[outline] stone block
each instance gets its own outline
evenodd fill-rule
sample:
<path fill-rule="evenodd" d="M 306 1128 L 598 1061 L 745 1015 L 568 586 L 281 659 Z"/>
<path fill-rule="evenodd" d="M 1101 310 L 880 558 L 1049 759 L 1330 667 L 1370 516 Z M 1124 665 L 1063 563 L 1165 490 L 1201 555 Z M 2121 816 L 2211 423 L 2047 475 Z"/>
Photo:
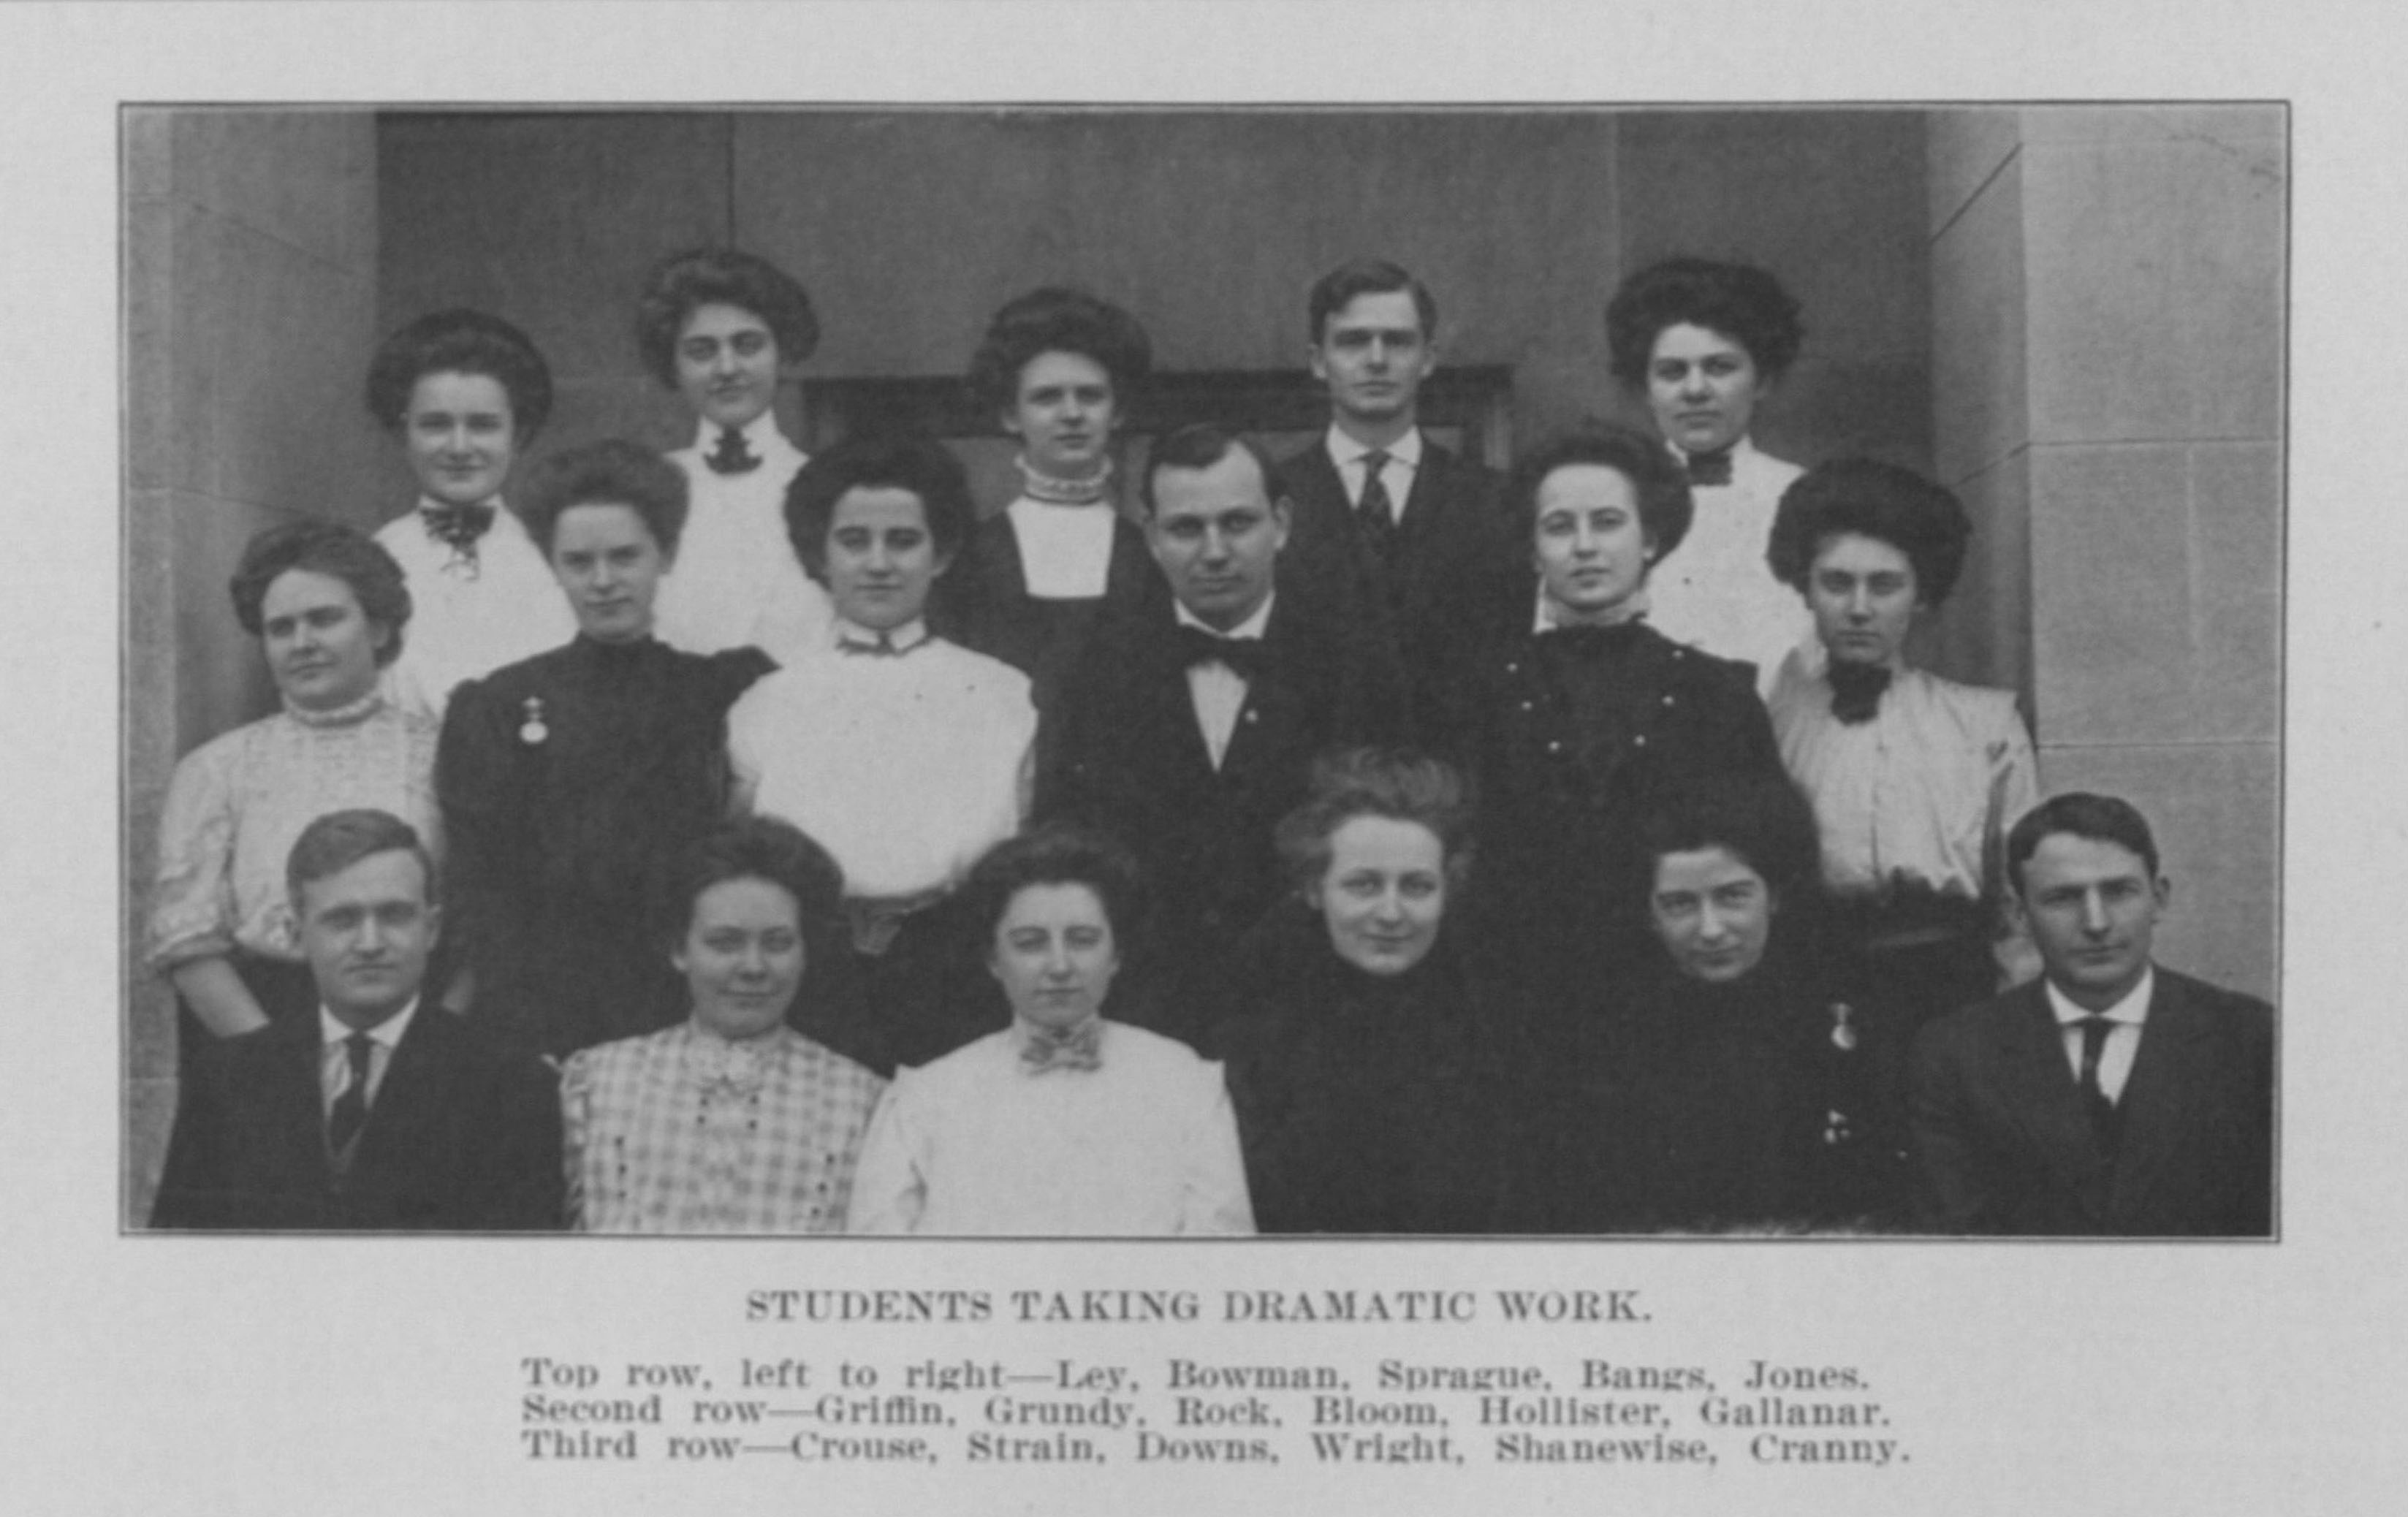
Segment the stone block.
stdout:
<path fill-rule="evenodd" d="M 1936 237 L 1942 236 L 2014 154 L 2022 140 L 2017 111 L 2007 107 L 1941 108 L 1927 113 L 1926 154 L 1929 232 Z"/>
<path fill-rule="evenodd" d="M 1968 479 L 2021 449 L 2030 437 L 2027 385 L 2028 306 L 2020 161 L 2011 161 L 1934 242 L 1931 251 L 1932 402 L 1936 465 L 1943 479 Z"/>

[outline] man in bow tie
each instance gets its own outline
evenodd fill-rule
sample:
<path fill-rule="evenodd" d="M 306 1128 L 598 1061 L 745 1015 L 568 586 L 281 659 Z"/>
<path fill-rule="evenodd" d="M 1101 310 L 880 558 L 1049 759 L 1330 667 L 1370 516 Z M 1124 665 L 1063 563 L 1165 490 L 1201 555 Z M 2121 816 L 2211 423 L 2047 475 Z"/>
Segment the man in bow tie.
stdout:
<path fill-rule="evenodd" d="M 1131 614 L 1100 631 L 1041 743 L 1039 818 L 1071 817 L 1110 832 L 1137 853 L 1158 892 L 1161 952 L 1151 990 L 1195 990 L 1215 975 L 1226 952 L 1275 900 L 1281 880 L 1271 836 L 1279 818 L 1305 796 L 1312 757 L 1328 748 L 1403 740 L 1408 721 L 1401 670 L 1376 630 L 1350 622 L 1337 608 L 1282 594 L 1278 570 L 1292 525 L 1292 507 L 1259 446 L 1211 425 L 1188 425 L 1155 443 L 1142 485 L 1150 548 L 1173 594 L 1168 610 Z M 1132 1018 L 1185 1036 L 1197 1005 L 1153 995 Z"/>
<path fill-rule="evenodd" d="M 1932 1022 L 1916 1039 L 1910 1088 L 1913 1137 L 1924 1185 L 1924 1222 L 1935 1231 L 2051 1235 L 2264 1237 L 2272 1230 L 2273 1014 L 2269 1005 L 2153 964 L 2153 931 L 2171 896 L 2149 825 L 2134 808 L 2115 797 L 2076 793 L 2054 796 L 2028 813 L 2009 833 L 2005 850 L 2017 909 L 2045 965 L 2042 980 Z"/>
<path fill-rule="evenodd" d="M 320 816 L 297 838 L 287 864 L 293 910 L 322 1003 L 319 1017 L 273 1025 L 212 1044 L 190 1066 L 151 1220 L 153 1227 L 256 1230 L 547 1230 L 560 1225 L 563 1182 L 557 1084 L 538 1063 L 506 1055 L 470 1024 L 422 998 L 422 982 L 440 925 L 427 854 L 413 827 L 382 810 L 354 809 Z"/>

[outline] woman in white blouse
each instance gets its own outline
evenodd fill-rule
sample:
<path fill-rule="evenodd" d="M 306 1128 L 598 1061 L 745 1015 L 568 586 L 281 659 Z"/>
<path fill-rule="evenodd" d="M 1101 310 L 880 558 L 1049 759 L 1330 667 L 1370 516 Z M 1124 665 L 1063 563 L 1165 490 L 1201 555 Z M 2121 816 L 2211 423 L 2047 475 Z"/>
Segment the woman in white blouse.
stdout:
<path fill-rule="evenodd" d="M 983 1029 L 954 989 L 976 966 L 966 962 L 968 936 L 950 897 L 980 855 L 1018 830 L 1027 809 L 1036 719 L 1025 675 L 931 633 L 925 618 L 930 591 L 958 555 L 972 517 L 964 472 L 950 451 L 932 439 L 850 438 L 807 463 L 787 492 L 787 527 L 798 559 L 831 595 L 837 621 L 817 646 L 752 686 L 729 712 L 729 751 L 741 806 L 792 822 L 828 849 L 844 872 L 860 1018 L 822 1025 L 829 1043 L 882 1073 L 943 1053 Z"/>
<path fill-rule="evenodd" d="M 453 308 L 424 315 L 385 337 L 371 360 L 366 385 L 366 409 L 400 444 L 419 487 L 417 508 L 380 528 L 375 538 L 400 565 L 416 609 L 408 647 L 390 667 L 386 692 L 401 708 L 440 722 L 456 685 L 565 643 L 576 628 L 541 553 L 502 494 L 521 456 L 549 417 L 553 390 L 547 364 L 525 333 L 506 321 L 474 309 Z"/>
<path fill-rule="evenodd" d="M 1235 1122 L 1221 1069 L 1181 1044 L 1103 1015 L 1127 935 L 1140 920 L 1137 869 L 1125 852 L 1100 835 L 1052 827 L 1001 845 L 980 863 L 966 892 L 986 929 L 987 966 L 1011 1007 L 1012 1023 L 924 1067 L 901 1071 L 881 1103 L 861 1153 L 848 1231 L 948 1235 L 1149 1236 L 1252 1233 L 1254 1226 Z"/>
<path fill-rule="evenodd" d="M 586 1231 L 656 1233 L 823 1233 L 841 1230 L 861 1141 L 884 1081 L 794 1030 L 787 1020 L 809 976 L 839 941 L 841 876 L 824 851 L 796 829 L 773 819 L 746 819 L 689 847 L 666 880 L 668 956 L 688 987 L 690 1016 L 676 1027 L 585 1049 L 567 1059 L 563 1077 L 564 1135 L 571 1226 Z"/>
<path fill-rule="evenodd" d="M 1816 627 L 1819 656 L 1791 661 L 1768 703 L 1784 764 L 1812 801 L 1818 820 L 1825 882 L 1839 909 L 1834 992 L 1853 1008 L 1883 1111 L 1897 1117 L 1907 1047 L 1923 1021 L 1995 994 L 2001 977 L 1994 949 L 2005 891 L 2000 853 L 2005 832 L 2038 799 L 2034 755 L 2013 692 L 1957 684 L 1911 665 L 1906 653 L 1913 625 L 1944 602 L 1959 578 L 1972 527 L 1951 493 L 1903 467 L 1854 458 L 1809 469 L 1783 496 L 1767 553 L 1776 572 L 1802 596 Z"/>

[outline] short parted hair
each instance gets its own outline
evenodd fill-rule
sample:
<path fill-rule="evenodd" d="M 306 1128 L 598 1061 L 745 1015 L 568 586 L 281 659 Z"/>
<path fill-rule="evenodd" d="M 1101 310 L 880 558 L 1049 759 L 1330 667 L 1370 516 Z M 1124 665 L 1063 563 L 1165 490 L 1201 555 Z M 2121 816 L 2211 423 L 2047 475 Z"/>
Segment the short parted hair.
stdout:
<path fill-rule="evenodd" d="M 1935 608 L 1944 602 L 1959 579 L 1972 530 L 1970 519 L 1956 494 L 1910 469 L 1867 458 L 1849 458 L 1819 464 L 1796 479 L 1782 495 L 1768 541 L 1767 561 L 1776 578 L 1805 594 L 1815 557 L 1832 537 L 1856 534 L 1886 543 L 1906 555 L 1914 570 L 1921 602 Z"/>
<path fill-rule="evenodd" d="M 1469 868 L 1474 847 L 1474 811 L 1464 778 L 1450 765 L 1413 749 L 1362 747 L 1324 753 L 1314 763 L 1308 798 L 1281 820 L 1274 834 L 1278 853 L 1293 885 L 1308 894 L 1322 883 L 1330 868 L 1335 834 L 1351 820 L 1369 816 L 1421 825 L 1438 840 L 1449 885 L 1460 885 Z"/>
<path fill-rule="evenodd" d="M 990 944 L 1012 900 L 1025 888 L 1049 885 L 1082 885 L 1094 892 L 1111 925 L 1117 950 L 1125 962 L 1135 956 L 1147 931 L 1149 902 L 1143 876 L 1134 856 L 1113 837 L 1099 831 L 1068 823 L 1051 823 L 1011 837 L 991 848 L 972 868 L 964 888 L 970 909 L 966 919 L 976 925 L 981 944 Z"/>
<path fill-rule="evenodd" d="M 1242 451 L 1255 462 L 1262 479 L 1267 501 L 1276 503 L 1287 494 L 1278 468 L 1263 445 L 1249 436 L 1234 434 L 1208 422 L 1183 425 L 1159 438 L 1151 449 L 1140 494 L 1147 517 L 1152 518 L 1156 508 L 1155 478 L 1167 468 L 1193 471 L 1211 468 L 1225 460 L 1234 451 Z"/>
<path fill-rule="evenodd" d="M 460 373 L 486 376 L 499 383 L 509 397 L 516 438 L 523 443 L 538 433 L 551 413 L 554 394 L 550 368 L 533 342 L 519 327 L 500 318 L 472 308 L 455 308 L 423 315 L 392 333 L 378 347 L 369 364 L 365 389 L 366 408 L 380 426 L 399 434 L 417 383 L 429 374 Z"/>
<path fill-rule="evenodd" d="M 1804 332 L 1799 305 L 1773 275 L 1758 266 L 1677 256 L 1656 264 L 1626 279 L 1607 306 L 1606 318 L 1611 372 L 1629 387 L 1643 389 L 1656 339 L 1670 325 L 1690 324 L 1718 333 L 1742 346 L 1764 379 L 1777 379 L 1792 365 L 1802 345 Z"/>
<path fill-rule="evenodd" d="M 782 269 L 756 255 L 724 247 L 706 247 L 679 251 L 661 260 L 647 273 L 638 297 L 635 330 L 644 365 L 665 387 L 677 387 L 676 349 L 687 322 L 701 306 L 718 304 L 737 307 L 760 318 L 775 338 L 781 366 L 797 365 L 811 356 L 821 336 L 818 319 L 804 288 Z"/>
<path fill-rule="evenodd" d="M 647 448 L 628 440 L 610 437 L 548 455 L 528 468 L 519 487 L 517 509 L 531 537 L 548 559 L 561 515 L 578 506 L 618 505 L 636 511 L 665 555 L 675 555 L 688 513 L 689 487 L 684 472 Z"/>
<path fill-rule="evenodd" d="M 1383 259 L 1359 258 L 1348 262 L 1324 275 L 1312 286 L 1308 298 L 1309 340 L 1317 347 L 1324 339 L 1328 320 L 1340 313 L 1360 294 L 1403 292 L 1411 293 L 1425 342 L 1435 340 L 1439 320 L 1437 302 L 1426 286 L 1402 267 Z"/>
<path fill-rule="evenodd" d="M 1694 501 L 1686 477 L 1660 441 L 1618 424 L 1591 420 L 1549 438 L 1516 461 L 1508 478 L 1503 498 L 1526 542 L 1534 540 L 1538 514 L 1537 498 L 1547 478 L 1563 467 L 1595 465 L 1615 470 L 1631 483 L 1644 536 L 1652 545 L 1651 565 L 1670 555 L 1685 537 L 1694 518 Z"/>
<path fill-rule="evenodd" d="M 2014 823 L 2007 836 L 2004 852 L 2011 880 L 2020 894 L 2023 884 L 2022 870 L 2047 836 L 2064 834 L 2121 846 L 2142 859 L 2152 882 L 2159 876 L 2159 856 L 2149 823 L 2135 807 L 2121 798 L 2092 793 L 2072 792 L 2055 795 L 2039 804 Z"/>
<path fill-rule="evenodd" d="M 286 868 L 287 892 L 297 914 L 304 886 L 344 871 L 367 857 L 389 852 L 408 852 L 421 865 L 426 902 L 436 904 L 437 882 L 431 856 L 416 829 L 394 814 L 377 809 L 350 809 L 322 814 L 304 827 L 288 853 Z"/>
<path fill-rule="evenodd" d="M 1675 780 L 1655 789 L 1641 827 L 1641 841 L 1648 863 L 1641 887 L 1652 895 L 1656 868 L 1666 855 L 1713 849 L 1724 849 L 1757 873 L 1779 898 L 1786 900 L 1819 876 L 1819 831 L 1810 803 L 1793 781 L 1782 775 L 1696 775 Z"/>
<path fill-rule="evenodd" d="M 1078 289 L 1050 285 L 1017 296 L 996 310 L 973 356 L 967 378 L 974 404 L 987 416 L 998 415 L 1017 402 L 1022 371 L 1036 358 L 1049 352 L 1072 352 L 1095 362 L 1110 375 L 1118 407 L 1124 414 L 1152 368 L 1152 345 L 1142 326 L 1125 309 Z"/>
<path fill-rule="evenodd" d="M 351 526 L 321 520 L 308 519 L 263 529 L 249 540 L 228 587 L 241 630 L 256 638 L 264 636 L 264 601 L 271 583 L 287 572 L 299 570 L 340 579 L 351 589 L 367 622 L 389 634 L 374 655 L 379 665 L 390 664 L 402 651 L 404 631 L 414 607 L 401 568 L 385 548 Z"/>
<path fill-rule="evenodd" d="M 660 872 L 656 896 L 655 925 L 664 941 L 672 948 L 685 941 L 699 898 L 714 885 L 736 880 L 757 879 L 784 890 L 795 901 L 808 950 L 812 952 L 836 940 L 836 925 L 842 915 L 843 879 L 841 868 L 824 847 L 784 819 L 752 815 L 725 823 L 678 851 Z"/>
<path fill-rule="evenodd" d="M 940 442 L 925 436 L 898 433 L 861 433 L 812 456 L 788 483 L 783 507 L 789 539 L 797 557 L 814 580 L 825 581 L 826 544 L 838 504 L 849 492 L 860 488 L 902 490 L 920 499 L 938 559 L 950 562 L 966 544 L 976 520 L 965 471 L 957 457 Z"/>

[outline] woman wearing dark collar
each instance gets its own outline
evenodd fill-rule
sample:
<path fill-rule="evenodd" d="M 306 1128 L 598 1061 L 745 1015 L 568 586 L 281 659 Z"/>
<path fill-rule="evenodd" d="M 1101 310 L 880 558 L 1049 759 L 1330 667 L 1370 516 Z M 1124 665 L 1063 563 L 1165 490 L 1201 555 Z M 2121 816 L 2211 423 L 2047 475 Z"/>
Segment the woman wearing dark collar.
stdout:
<path fill-rule="evenodd" d="M 1899 1122 L 1905 1052 L 1923 1021 L 1995 994 L 2001 975 L 1993 951 L 2005 891 L 2000 853 L 2006 830 L 2038 800 L 2033 752 L 2012 692 L 1957 684 L 1912 666 L 1905 651 L 1914 623 L 1944 602 L 1958 580 L 1972 527 L 1952 494 L 1907 469 L 1866 459 L 1828 462 L 1809 471 L 1784 494 L 1767 556 L 1813 615 L 1820 657 L 1792 661 L 1770 699 L 1784 762 L 1812 800 L 1820 825 L 1823 880 L 1839 910 L 1839 988 L 1859 1014 L 1887 1123 Z"/>
<path fill-rule="evenodd" d="M 1641 912 L 1645 867 L 1638 835 L 1654 790 L 1669 780 L 1721 772 L 1780 774 L 1770 726 L 1744 666 L 1670 641 L 1638 615 L 1653 569 L 1683 543 L 1692 515 L 1688 485 L 1658 442 L 1627 429 L 1595 423 L 1543 443 L 1514 466 L 1505 496 L 1530 541 L 1537 593 L 1526 619 L 1466 648 L 1431 698 L 1446 751 L 1469 771 L 1482 801 L 1484 845 L 1475 880 L 1482 937 L 1527 985 L 1523 996 L 1541 1052 L 1582 1017 L 1612 1007 L 1613 985 L 1645 962 L 1653 948 Z"/>
<path fill-rule="evenodd" d="M 1462 780 L 1449 766 L 1411 751 L 1360 748 L 1327 756 L 1317 767 L 1311 797 L 1281 823 L 1277 840 L 1297 892 L 1239 948 L 1231 1018 L 1221 1028 L 1258 1226 L 1265 1232 L 1484 1233 L 1504 1228 L 1520 1090 L 1506 1027 L 1480 991 L 1450 926 L 1471 860 L 1471 811 Z"/>
<path fill-rule="evenodd" d="M 1804 336 L 1798 304 L 1768 270 L 1684 256 L 1654 265 L 1627 279 L 1608 307 L 1607 322 L 1612 374 L 1643 398 L 1670 453 L 1689 477 L 1697 509 L 1682 563 L 1653 578 L 1647 591 L 1649 622 L 1672 640 L 1756 665 L 1758 691 L 1769 691 L 1784 659 L 1809 637 L 1810 624 L 1764 563 L 1764 542 L 1782 492 L 1800 472 L 1799 466 L 1758 451 L 1750 436 L 1760 406 L 1790 370 Z"/>
<path fill-rule="evenodd" d="M 1167 594 L 1140 530 L 1116 509 L 1115 447 L 1139 387 L 1150 370 L 1151 346 L 1142 327 L 1125 309 L 1076 290 L 1048 287 L 1018 296 L 996 312 L 972 361 L 968 380 L 976 405 L 1022 445 L 1014 462 L 1024 485 L 1013 500 L 982 522 L 936 613 L 948 631 L 966 646 L 1009 663 L 1032 679 L 1038 708 L 1044 711 L 1101 617 L 1152 605 Z"/>
<path fill-rule="evenodd" d="M 470 1014 L 508 1044 L 555 1057 L 607 1040 L 652 1032 L 678 1019 L 683 991 L 648 930 L 655 872 L 727 814 L 731 804 L 725 715 L 738 697 L 773 665 L 753 647 L 706 655 L 677 651 L 652 637 L 654 595 L 676 558 L 687 504 L 685 478 L 677 467 L 632 442 L 608 440 L 553 454 L 528 471 L 521 509 L 579 626 L 572 642 L 461 686 L 453 699 L 437 751 L 437 788 L 456 838 L 446 878 L 447 927 L 462 939 L 471 976 Z"/>
<path fill-rule="evenodd" d="M 574 632 L 574 621 L 555 591 L 542 556 L 502 495 L 515 465 L 550 415 L 553 390 L 547 364 L 525 334 L 509 322 L 473 309 L 454 308 L 422 316 L 387 336 L 372 358 L 365 388 L 367 411 L 399 441 L 420 489 L 417 508 L 380 528 L 375 538 L 400 565 L 415 608 L 408 646 L 389 667 L 384 688 L 398 708 L 440 723 L 450 695 L 460 682 L 559 645 Z"/>

